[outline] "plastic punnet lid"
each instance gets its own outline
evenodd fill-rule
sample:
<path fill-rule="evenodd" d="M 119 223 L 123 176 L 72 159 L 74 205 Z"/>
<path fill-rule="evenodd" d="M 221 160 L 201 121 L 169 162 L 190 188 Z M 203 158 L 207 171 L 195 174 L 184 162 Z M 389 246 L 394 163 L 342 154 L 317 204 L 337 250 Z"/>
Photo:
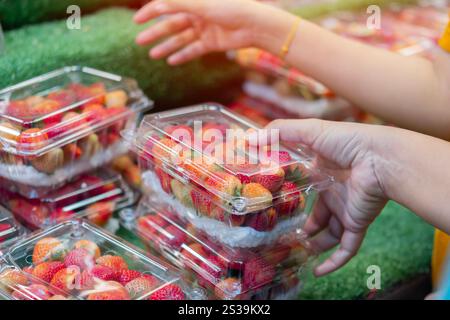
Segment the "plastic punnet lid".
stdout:
<path fill-rule="evenodd" d="M 5 248 L 13 243 L 19 239 L 24 235 L 25 231 L 16 221 L 8 210 L 2 206 L 0 206 L 0 249 Z"/>
<path fill-rule="evenodd" d="M 73 66 L 60 69 L 4 89 L 0 91 L 0 150 L 16 155 L 27 157 L 39 156 L 56 147 L 61 146 L 86 136 L 95 131 L 127 118 L 134 113 L 142 111 L 150 107 L 153 103 L 145 97 L 135 81 L 115 75 L 86 67 Z"/>
<path fill-rule="evenodd" d="M 136 201 L 136 196 L 134 193 L 123 180 L 121 175 L 110 170 L 105 169 L 101 169 L 86 174 L 39 199 L 28 199 L 16 193 L 13 193 L 6 190 L 1 190 L 0 199 L 18 218 L 32 228 L 43 228 L 54 225 L 62 221 L 75 217 L 81 217 L 86 216 L 93 222 L 100 225 L 106 224 L 109 219 L 115 211 L 131 205 Z"/>
<path fill-rule="evenodd" d="M 296 278 L 300 271 L 305 268 L 314 260 L 315 254 L 302 233 L 298 230 L 280 236 L 277 241 L 270 245 L 266 245 L 253 248 L 234 248 L 212 240 L 204 233 L 198 230 L 169 210 L 161 211 L 157 210 L 149 200 L 144 197 L 135 213 L 135 220 L 131 227 L 125 223 L 131 217 L 121 217 L 125 227 L 133 229 L 141 238 L 175 264 L 191 274 L 191 281 L 196 282 L 198 286 L 213 292 L 216 297 L 223 299 L 250 298 L 245 295 L 250 295 L 260 288 L 277 284 L 287 279 Z"/>
<path fill-rule="evenodd" d="M 157 258 L 149 256 L 122 240 L 86 222 L 79 220 L 74 220 L 65 222 L 41 232 L 34 234 L 13 246 L 5 254 L 5 260 L 18 269 L 29 272 L 53 286 L 77 298 L 91 300 L 179 300 L 187 298 L 187 291 L 175 270 Z"/>
<path fill-rule="evenodd" d="M 65 292 L 35 277 L 30 273 L 22 271 L 16 267 L 9 265 L 4 261 L 2 262 L 0 257 L 0 300 L 72 300 L 76 299 Z"/>
<path fill-rule="evenodd" d="M 224 209 L 235 214 L 244 214 L 275 206 L 303 196 L 312 190 L 316 191 L 328 187 L 332 178 L 320 172 L 313 164 L 314 155 L 303 147 L 274 143 L 258 143 L 259 149 L 249 144 L 248 133 L 255 134 L 264 133 L 259 126 L 217 104 L 203 104 L 145 116 L 139 128 L 132 139 L 136 149 L 141 157 L 154 163 L 156 170 L 161 170 L 182 182 L 189 184 L 199 191 L 198 197 L 203 198 L 206 191 L 209 198 Z"/>

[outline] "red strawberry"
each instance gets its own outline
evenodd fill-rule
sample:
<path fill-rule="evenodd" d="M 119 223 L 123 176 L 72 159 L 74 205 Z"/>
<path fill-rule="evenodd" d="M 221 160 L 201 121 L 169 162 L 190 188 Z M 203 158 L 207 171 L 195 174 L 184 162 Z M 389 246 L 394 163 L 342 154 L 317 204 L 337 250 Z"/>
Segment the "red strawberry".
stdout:
<path fill-rule="evenodd" d="M 136 299 L 141 298 L 145 295 L 149 293 L 160 285 L 158 279 L 153 276 L 149 275 L 145 275 L 136 278 L 128 282 L 125 286 L 125 288 L 128 292 L 131 298 L 132 299 Z"/>
<path fill-rule="evenodd" d="M 95 264 L 94 256 L 87 250 L 83 248 L 79 248 L 71 251 L 67 254 L 64 260 L 64 263 L 66 267 L 73 266 L 78 266 L 81 270 L 85 269 L 90 270 Z"/>
<path fill-rule="evenodd" d="M 94 277 L 103 280 L 107 281 L 111 280 L 115 280 L 119 277 L 116 271 L 109 267 L 104 266 L 100 265 L 96 265 L 90 270 L 90 274 Z"/>
<path fill-rule="evenodd" d="M 94 256 L 95 259 L 99 258 L 101 254 L 101 253 L 100 249 L 96 243 L 90 240 L 88 240 L 82 239 L 84 240 L 80 240 L 75 243 L 74 248 L 77 249 L 82 248 L 87 250 L 90 254 Z"/>
<path fill-rule="evenodd" d="M 277 202 L 276 206 L 275 206 L 279 216 L 282 217 L 290 216 L 300 205 L 303 209 L 305 203 L 305 199 L 299 190 L 296 184 L 292 182 L 287 181 L 283 183 L 283 184 L 280 190 L 281 195 Z"/>
<path fill-rule="evenodd" d="M 173 247 L 177 248 L 181 247 L 182 244 L 186 242 L 187 238 L 187 236 L 185 232 L 179 228 L 173 225 L 169 225 L 166 229 L 165 227 L 165 232 L 162 232 L 160 236 L 161 240 L 166 244 Z"/>
<path fill-rule="evenodd" d="M 73 217 L 76 213 L 73 211 L 68 210 L 68 211 L 63 208 L 58 208 L 52 212 L 50 216 L 50 221 L 51 219 L 52 223 L 57 223 L 62 221 L 67 220 Z"/>
<path fill-rule="evenodd" d="M 252 201 L 256 201 L 261 207 L 269 206 L 272 204 L 272 200 L 273 198 L 271 192 L 260 184 L 256 183 L 250 183 L 245 185 L 242 189 L 241 196 L 246 198 Z"/>
<path fill-rule="evenodd" d="M 28 129 L 22 132 L 19 137 L 18 144 L 18 149 L 22 151 L 29 152 L 40 149 L 45 145 L 49 138 L 45 131 L 37 128 L 31 128 L 33 129 Z"/>
<path fill-rule="evenodd" d="M 50 283 L 53 286 L 62 290 L 68 291 L 72 290 L 76 287 L 76 283 L 79 278 L 81 274 L 79 267 L 75 266 L 70 266 L 70 267 L 62 269 L 55 274 L 52 279 Z"/>
<path fill-rule="evenodd" d="M 186 125 L 174 125 L 164 128 L 164 129 L 167 135 L 172 139 L 178 142 L 181 142 L 189 146 L 193 144 L 194 137 L 194 133 L 191 127 Z"/>
<path fill-rule="evenodd" d="M 211 195 L 207 195 L 205 191 L 199 191 L 195 189 L 191 189 L 191 196 L 192 202 L 194 206 L 201 214 L 209 216 L 210 212 L 211 212 L 212 204 Z"/>
<path fill-rule="evenodd" d="M 231 214 L 230 217 L 230 222 L 232 226 L 241 226 L 245 221 L 246 216 L 245 215 L 241 215 Z"/>
<path fill-rule="evenodd" d="M 85 116 L 87 121 L 92 122 L 100 122 L 104 120 L 107 116 L 107 112 L 105 108 L 100 104 L 90 103 L 83 106 L 82 114 L 86 115 Z"/>
<path fill-rule="evenodd" d="M 65 267 L 64 263 L 58 261 L 54 261 L 52 262 L 44 262 L 39 264 L 34 267 L 32 274 L 36 277 L 48 283 L 52 280 L 53 277 L 57 272 Z"/>
<path fill-rule="evenodd" d="M 106 224 L 112 216 L 115 209 L 115 202 L 113 201 L 105 201 L 101 202 L 98 202 L 93 204 L 86 208 L 86 215 L 91 222 L 97 225 L 102 226 L 106 225 Z"/>
<path fill-rule="evenodd" d="M 122 285 L 117 282 L 113 281 L 108 281 L 101 284 L 101 289 L 94 288 L 95 293 L 90 293 L 86 300 L 129 300 L 130 297 L 126 289 Z"/>
<path fill-rule="evenodd" d="M 272 193 L 277 192 L 281 187 L 284 181 L 285 173 L 283 169 L 282 168 L 278 168 L 273 172 L 264 172 L 260 174 L 258 174 L 252 177 L 252 182 L 258 183 L 268 190 Z"/>
<path fill-rule="evenodd" d="M 108 255 L 104 255 L 97 259 L 96 262 L 97 264 L 109 267 L 118 272 L 124 269 L 128 269 L 128 265 L 127 264 L 123 258 L 119 256 Z"/>
<path fill-rule="evenodd" d="M 57 101 L 48 99 L 46 99 L 41 102 L 31 107 L 31 112 L 34 116 L 39 117 L 44 117 L 43 120 L 44 123 L 47 124 L 57 123 L 61 121 L 62 117 L 62 112 L 56 112 L 62 108 L 62 107 L 61 103 Z M 55 114 L 50 116 L 46 116 L 52 113 L 57 113 Z"/>
<path fill-rule="evenodd" d="M 205 181 L 206 188 L 215 190 L 224 195 L 228 195 L 233 196 L 240 192 L 242 185 L 241 181 L 236 177 L 232 175 L 225 172 L 215 172 L 212 176 L 208 177 Z"/>
<path fill-rule="evenodd" d="M 171 187 L 171 183 L 172 177 L 161 169 L 160 167 L 156 167 L 155 169 L 155 173 L 158 177 L 162 188 L 165 192 L 169 194 L 172 192 Z"/>
<path fill-rule="evenodd" d="M 261 257 L 253 257 L 245 263 L 244 267 L 243 282 L 243 290 L 247 290 L 260 287 L 268 283 L 272 282 L 275 276 L 275 270 L 273 266 Z"/>
<path fill-rule="evenodd" d="M 288 259 L 291 251 L 291 247 L 289 245 L 281 244 L 277 244 L 276 247 L 266 250 L 262 253 L 267 261 L 273 265 L 276 265 Z"/>
<path fill-rule="evenodd" d="M 268 221 L 268 225 L 267 228 L 268 230 L 272 230 L 275 226 L 277 223 L 278 218 L 278 214 L 275 208 L 271 207 L 264 212 L 267 217 Z"/>
<path fill-rule="evenodd" d="M 13 298 L 19 300 L 48 300 L 52 295 L 46 286 L 39 284 L 33 284 L 29 286 L 17 288 L 12 294 Z"/>
<path fill-rule="evenodd" d="M 61 241 L 56 238 L 50 237 L 46 237 L 38 241 L 35 246 L 33 251 L 32 260 L 33 264 L 37 265 L 38 264 L 45 261 L 63 260 L 67 251 L 65 247 Z"/>
<path fill-rule="evenodd" d="M 71 91 L 62 89 L 64 90 L 60 90 L 52 92 L 47 96 L 48 99 L 56 101 L 60 103 L 61 107 L 65 107 L 75 102 L 75 97 L 73 93 Z"/>
<path fill-rule="evenodd" d="M 139 272 L 135 270 L 133 270 L 125 269 L 121 271 L 120 272 L 118 276 L 118 280 L 121 284 L 125 286 L 127 283 L 141 276 L 142 274 Z"/>
<path fill-rule="evenodd" d="M 149 299 L 152 300 L 184 300 L 185 296 L 183 290 L 177 285 L 173 284 L 169 284 L 158 290 L 151 295 Z"/>
<path fill-rule="evenodd" d="M 246 217 L 245 225 L 254 229 L 261 232 L 266 231 L 269 229 L 269 219 L 265 211 L 261 211 L 263 212 L 258 212 L 249 214 L 247 218 Z"/>
<path fill-rule="evenodd" d="M 152 240 L 156 240 L 155 238 L 158 234 L 162 232 L 163 228 L 167 225 L 167 222 L 163 218 L 158 215 L 146 215 L 148 216 L 143 216 L 138 219 L 137 224 L 138 232 L 142 234 L 147 238 L 151 239 Z"/>
<path fill-rule="evenodd" d="M 251 180 L 249 176 L 248 175 L 239 173 L 239 174 L 236 175 L 239 180 L 240 180 L 242 184 L 247 184 L 251 182 Z"/>

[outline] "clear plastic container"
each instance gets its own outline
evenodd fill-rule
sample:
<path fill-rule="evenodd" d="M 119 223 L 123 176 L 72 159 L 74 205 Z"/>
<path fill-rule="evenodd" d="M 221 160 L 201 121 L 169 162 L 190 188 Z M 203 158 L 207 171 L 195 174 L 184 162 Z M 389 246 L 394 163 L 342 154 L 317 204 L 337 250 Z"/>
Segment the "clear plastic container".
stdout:
<path fill-rule="evenodd" d="M 11 214 L 10 211 L 2 206 L 0 206 L 0 256 L 1 254 L 1 250 L 3 250 L 15 242 L 19 240 L 24 236 L 26 231 L 14 218 Z"/>
<path fill-rule="evenodd" d="M 122 225 L 140 237 L 152 253 L 161 255 L 184 271 L 185 280 L 193 285 L 194 290 L 205 292 L 209 299 L 284 299 L 297 295 L 301 286 L 302 272 L 309 269 L 314 260 L 315 256 L 301 232 L 297 231 L 282 235 L 271 245 L 252 248 L 234 248 L 214 240 L 188 222 L 179 218 L 170 208 L 162 209 L 153 205 L 157 203 L 145 197 L 136 210 L 126 209 L 120 213 Z"/>
<path fill-rule="evenodd" d="M 248 246 L 259 245 L 286 231 L 297 227 L 311 211 L 320 191 L 330 186 L 333 179 L 329 176 L 322 173 L 314 164 L 314 155 L 304 147 L 273 144 L 261 145 L 260 152 L 255 152 L 257 147 L 250 147 L 248 143 L 248 133 L 260 133 L 259 126 L 217 104 L 203 104 L 145 116 L 137 132 L 124 132 L 127 139 L 131 140 L 139 156 L 143 174 L 144 193 L 155 193 L 162 202 L 170 203 L 180 214 L 189 216 L 196 226 L 215 236 L 226 237 L 232 232 L 239 243 Z"/>
<path fill-rule="evenodd" d="M 107 233 L 87 222 L 79 220 L 74 220 L 65 222 L 33 235 L 14 245 L 5 254 L 5 260 L 13 267 L 29 273 L 56 288 L 78 299 L 93 300 L 181 300 L 191 298 L 190 293 L 185 285 L 177 271 L 159 259 L 147 255 L 127 243 L 123 240 Z"/>
<path fill-rule="evenodd" d="M 121 175 L 110 170 L 100 169 L 83 175 L 76 180 L 58 189 L 53 191 L 39 199 L 29 199 L 24 197 L 17 193 L 13 193 L 5 189 L 0 189 L 0 200 L 16 218 L 30 229 L 46 228 L 68 219 L 85 216 L 92 222 L 103 227 L 109 220 L 115 211 L 122 209 L 135 203 L 137 199 L 136 195 L 123 180 Z"/>
<path fill-rule="evenodd" d="M 29 198 L 37 198 L 65 183 L 75 176 L 107 163 L 128 150 L 126 143 L 120 138 L 120 131 L 126 127 L 135 125 L 142 113 L 152 107 L 152 102 L 146 98 L 133 80 L 85 67 L 67 67 L 0 90 L 0 176 L 10 181 L 5 186 Z"/>
<path fill-rule="evenodd" d="M 284 113 L 286 118 L 318 118 L 332 120 L 344 120 L 353 119 L 357 110 L 347 101 L 334 95 L 328 88 L 319 82 L 305 75 L 298 70 L 285 64 L 282 60 L 275 56 L 259 49 L 250 48 L 239 50 L 232 55 L 238 63 L 247 69 L 245 75 L 246 80 L 242 88 L 245 94 L 249 96 L 271 104 L 275 114 Z"/>

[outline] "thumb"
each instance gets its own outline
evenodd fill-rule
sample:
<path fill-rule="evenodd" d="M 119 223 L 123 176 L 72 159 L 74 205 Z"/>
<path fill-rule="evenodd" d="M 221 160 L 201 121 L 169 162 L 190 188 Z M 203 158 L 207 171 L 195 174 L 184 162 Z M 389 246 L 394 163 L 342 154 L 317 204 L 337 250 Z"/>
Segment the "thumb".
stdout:
<path fill-rule="evenodd" d="M 183 0 L 155 0 L 147 4 L 137 11 L 133 18 L 136 23 L 144 23 L 148 21 L 158 17 L 162 15 L 171 14 L 181 12 L 196 14 L 202 13 L 207 9 L 209 5 L 207 0 L 189 0 L 191 1 Z"/>
<path fill-rule="evenodd" d="M 277 129 L 279 130 L 280 140 L 291 142 L 295 142 L 303 144 L 312 147 L 319 137 L 323 135 L 329 125 L 326 121 L 319 120 L 315 119 L 308 119 L 304 120 L 276 120 L 271 122 L 266 128 L 267 130 Z"/>

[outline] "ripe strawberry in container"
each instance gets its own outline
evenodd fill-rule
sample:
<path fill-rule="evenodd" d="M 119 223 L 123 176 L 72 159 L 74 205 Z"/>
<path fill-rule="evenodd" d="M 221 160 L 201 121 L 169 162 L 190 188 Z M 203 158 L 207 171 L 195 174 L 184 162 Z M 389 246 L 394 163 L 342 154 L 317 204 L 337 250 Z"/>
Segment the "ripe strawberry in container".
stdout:
<path fill-rule="evenodd" d="M 176 210 L 181 214 L 186 216 L 194 226 L 224 242 L 228 238 L 231 245 L 255 246 L 270 242 L 277 235 L 297 228 L 305 221 L 304 216 L 310 213 L 320 191 L 329 187 L 333 179 L 316 168 L 315 154 L 303 146 L 278 144 L 274 133 L 261 131 L 257 125 L 219 105 L 213 104 L 203 104 L 145 116 L 138 129 L 127 136 L 141 160 L 140 164 L 143 175 L 144 189 L 146 193 L 160 194 L 163 199 L 174 207 L 184 206 L 186 210 Z M 250 136 L 257 136 L 257 142 L 250 140 Z M 221 228 L 217 227 L 217 222 L 222 223 Z M 272 138 L 263 140 L 264 136 Z"/>
<path fill-rule="evenodd" d="M 5 260 L 16 272 L 11 275 L 0 273 L 0 293 L 3 289 L 1 285 L 11 287 L 11 282 L 21 286 L 33 286 L 31 292 L 37 291 L 39 299 L 51 299 L 54 295 L 51 290 L 58 291 L 58 299 L 70 298 L 88 300 L 152 300 L 189 299 L 191 293 L 189 288 L 182 280 L 177 271 L 161 260 L 145 254 L 122 240 L 111 235 L 89 223 L 79 220 L 73 220 L 59 224 L 39 233 L 35 233 L 22 242 L 9 248 L 5 253 Z M 13 294 L 15 290 L 10 290 L 11 299 L 22 299 L 20 292 Z M 22 270 L 31 268 L 31 273 L 26 273 Z M 28 277 L 34 277 L 34 281 L 28 281 Z"/>
<path fill-rule="evenodd" d="M 152 103 L 141 91 L 134 80 L 85 67 L 66 67 L 12 86 L 0 91 L 0 99 L 4 105 L 0 114 L 0 137 L 2 141 L 0 148 L 0 176 L 10 182 L 4 186 L 29 198 L 39 198 L 77 176 L 110 162 L 114 158 L 127 152 L 126 142 L 120 137 L 120 132 L 129 126 L 134 128 L 140 115 L 151 107 Z"/>

